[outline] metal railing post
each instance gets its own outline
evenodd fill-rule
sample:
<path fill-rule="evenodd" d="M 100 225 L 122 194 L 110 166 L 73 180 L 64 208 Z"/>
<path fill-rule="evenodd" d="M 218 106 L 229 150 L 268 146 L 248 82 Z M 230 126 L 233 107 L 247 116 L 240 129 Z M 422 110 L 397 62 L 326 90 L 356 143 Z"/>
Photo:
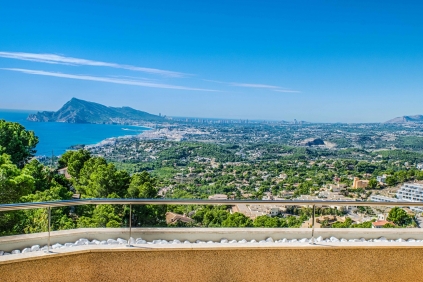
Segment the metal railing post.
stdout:
<path fill-rule="evenodd" d="M 312 214 L 312 234 L 310 244 L 313 244 L 314 246 L 315 242 L 314 236 L 315 220 L 315 205 L 313 205 Z"/>
<path fill-rule="evenodd" d="M 129 235 L 127 247 L 132 247 L 131 243 L 132 233 L 132 204 L 130 204 L 129 222 Z"/>
<path fill-rule="evenodd" d="M 47 253 L 50 253 L 51 239 L 51 207 L 48 207 L 48 238 Z"/>

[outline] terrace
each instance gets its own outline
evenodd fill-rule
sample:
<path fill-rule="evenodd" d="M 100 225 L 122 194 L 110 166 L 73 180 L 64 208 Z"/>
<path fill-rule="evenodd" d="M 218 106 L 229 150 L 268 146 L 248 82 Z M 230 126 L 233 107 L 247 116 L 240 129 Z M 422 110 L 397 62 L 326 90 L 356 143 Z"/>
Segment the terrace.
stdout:
<path fill-rule="evenodd" d="M 421 263 L 423 259 L 423 232 L 418 228 L 369 229 L 349 228 L 314 228 L 314 213 L 311 228 L 133 228 L 129 222 L 128 228 L 88 228 L 56 231 L 52 231 L 48 220 L 48 232 L 22 235 L 0 237 L 0 249 L 11 255 L 0 255 L 0 280 L 5 281 L 99 281 L 119 280 L 202 281 L 257 281 L 261 280 L 278 281 L 302 281 L 309 279 L 316 281 L 337 281 L 341 280 L 356 281 L 372 281 L 387 277 L 392 281 L 413 280 L 423 274 Z M 271 201 L 203 200 L 94 199 L 52 202 L 0 205 L 0 212 L 25 209 L 46 208 L 50 213 L 53 208 L 68 206 L 112 204 L 129 206 L 150 204 L 163 205 L 169 204 L 190 205 L 222 204 L 227 205 L 245 204 L 258 205 L 294 205 L 314 207 L 340 205 L 335 201 Z M 368 202 L 342 202 L 343 205 L 366 206 L 423 206 L 423 203 L 398 202 L 392 203 Z"/>

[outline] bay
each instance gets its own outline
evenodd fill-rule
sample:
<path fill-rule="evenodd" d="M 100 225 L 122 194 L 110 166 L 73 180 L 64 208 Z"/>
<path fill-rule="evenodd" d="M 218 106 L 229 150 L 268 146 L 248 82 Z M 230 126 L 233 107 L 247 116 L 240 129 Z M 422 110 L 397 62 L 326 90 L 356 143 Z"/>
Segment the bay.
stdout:
<path fill-rule="evenodd" d="M 53 151 L 56 156 L 64 153 L 70 146 L 83 144 L 84 145 L 96 144 L 97 143 L 108 138 L 140 134 L 149 128 L 139 126 L 117 125 L 93 124 L 77 124 L 50 122 L 31 122 L 26 120 L 29 114 L 34 113 L 36 111 L 14 110 L 10 110 L 0 109 L 0 119 L 3 119 L 7 121 L 17 122 L 21 124 L 28 130 L 32 130 L 39 139 L 39 142 L 36 148 L 37 151 L 36 156 L 51 156 Z"/>

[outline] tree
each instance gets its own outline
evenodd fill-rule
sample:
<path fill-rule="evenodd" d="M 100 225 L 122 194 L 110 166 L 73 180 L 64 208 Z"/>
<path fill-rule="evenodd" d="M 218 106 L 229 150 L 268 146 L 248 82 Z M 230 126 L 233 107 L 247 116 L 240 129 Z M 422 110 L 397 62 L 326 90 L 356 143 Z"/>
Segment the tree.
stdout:
<path fill-rule="evenodd" d="M 49 170 L 48 168 L 41 164 L 38 160 L 34 159 L 24 166 L 23 173 L 30 175 L 34 178 L 34 191 L 30 191 L 32 192 L 39 191 L 43 191 L 49 188 L 52 178 L 52 174 Z"/>
<path fill-rule="evenodd" d="M 243 214 L 236 212 L 237 213 L 230 214 L 222 223 L 222 227 L 253 227 L 253 221 L 249 218 Z"/>
<path fill-rule="evenodd" d="M 92 197 L 97 198 L 106 197 L 110 194 L 115 193 L 120 197 L 124 197 L 127 192 L 130 180 L 130 176 L 127 172 L 118 170 L 116 168 L 113 164 L 107 164 L 106 160 L 102 158 L 92 158 L 85 162 L 85 163 L 79 174 L 79 178 L 76 184 L 76 189 L 81 193 L 88 197 Z"/>
<path fill-rule="evenodd" d="M 386 179 L 386 181 L 387 185 L 392 186 L 396 185 L 397 183 L 397 179 L 393 176 L 388 176 Z"/>
<path fill-rule="evenodd" d="M 404 226 L 408 225 L 412 223 L 412 217 L 407 214 L 404 210 L 398 207 L 395 207 L 390 210 L 390 211 L 387 218 L 389 220 L 400 226 Z"/>
<path fill-rule="evenodd" d="M 274 217 L 270 217 L 266 215 L 264 215 L 256 217 L 253 223 L 254 225 L 254 227 L 271 227 L 269 228 L 275 227 L 279 227 L 280 225 L 278 218 Z"/>
<path fill-rule="evenodd" d="M 347 216 L 344 222 L 337 222 L 333 223 L 331 227 L 334 228 L 347 228 L 351 227 L 352 221 L 352 219 L 348 217 Z"/>
<path fill-rule="evenodd" d="M 18 123 L 8 122 L 4 120 L 0 120 L 0 154 L 7 154 L 11 156 L 11 161 L 21 169 L 27 161 L 32 157 L 33 157 L 36 152 L 35 148 L 38 143 L 38 137 L 35 136 L 33 131 L 28 131 L 23 126 Z"/>
<path fill-rule="evenodd" d="M 97 205 L 95 208 L 91 217 L 86 216 L 82 216 L 78 219 L 77 226 L 78 228 L 97 227 L 121 227 L 121 217 L 117 214 L 114 205 Z"/>
<path fill-rule="evenodd" d="M 356 224 L 353 224 L 349 227 L 352 228 L 372 228 L 372 222 L 376 221 L 374 220 L 370 221 L 368 221 Z"/>
<path fill-rule="evenodd" d="M 368 184 L 368 188 L 373 189 L 375 189 L 376 188 L 378 183 L 376 179 L 373 178 L 369 180 Z"/>
<path fill-rule="evenodd" d="M 12 163 L 10 156 L 4 154 L 0 156 L 0 204 L 14 203 L 19 202 L 21 197 L 30 193 L 33 191 L 35 182 L 33 177 L 24 171 L 19 170 L 17 166 Z"/>
<path fill-rule="evenodd" d="M 58 161 L 59 165 L 59 169 L 60 168 L 68 167 L 68 172 L 71 176 L 77 180 L 78 180 L 80 176 L 80 172 L 84 166 L 87 161 L 91 159 L 91 155 L 89 151 L 81 149 L 77 151 L 68 151 L 64 153 Z"/>
<path fill-rule="evenodd" d="M 150 176 L 147 172 L 143 171 L 145 172 L 139 173 L 137 173 L 132 176 L 130 184 L 129 183 L 128 193 L 130 197 L 139 198 L 156 198 L 157 196 L 158 190 L 155 188 L 156 180 Z"/>
<path fill-rule="evenodd" d="M 26 233 L 45 232 L 48 230 L 48 210 L 43 208 L 44 209 L 37 209 L 23 210 L 23 216 L 20 223 L 22 225 L 21 229 Z M 42 192 L 38 191 L 34 194 L 30 194 L 22 197 L 22 202 L 39 202 L 48 201 L 69 200 L 72 196 L 72 192 L 69 191 L 64 187 L 53 181 L 50 188 L 43 191 Z M 74 228 L 74 224 L 71 218 L 68 216 L 70 209 L 69 207 L 51 208 L 51 222 L 52 230 L 57 230 L 70 229 Z"/>

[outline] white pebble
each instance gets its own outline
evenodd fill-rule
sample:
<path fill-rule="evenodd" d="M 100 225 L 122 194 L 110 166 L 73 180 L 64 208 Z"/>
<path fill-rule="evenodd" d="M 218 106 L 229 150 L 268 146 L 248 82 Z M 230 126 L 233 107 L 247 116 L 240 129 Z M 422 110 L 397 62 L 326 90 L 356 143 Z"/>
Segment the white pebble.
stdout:
<path fill-rule="evenodd" d="M 40 246 L 39 245 L 35 245 L 31 247 L 31 251 L 33 252 L 38 251 L 40 250 Z"/>
<path fill-rule="evenodd" d="M 416 240 L 414 239 L 408 239 L 407 242 L 416 242 Z"/>
<path fill-rule="evenodd" d="M 301 243 L 304 243 L 310 241 L 306 238 L 304 238 L 298 241 Z"/>
<path fill-rule="evenodd" d="M 292 243 L 296 243 L 299 241 L 297 239 L 293 239 L 288 242 Z"/>
<path fill-rule="evenodd" d="M 211 241 L 207 241 L 207 244 L 213 244 L 215 242 Z"/>
<path fill-rule="evenodd" d="M 366 239 L 364 238 L 360 238 L 359 241 L 364 242 L 366 242 Z"/>
<path fill-rule="evenodd" d="M 112 239 L 108 239 L 107 241 L 107 245 L 108 244 L 112 245 L 119 244 L 117 240 Z"/>
<path fill-rule="evenodd" d="M 323 237 L 321 236 L 317 237 L 315 240 L 316 242 L 320 242 L 323 241 Z"/>
<path fill-rule="evenodd" d="M 66 247 L 70 247 L 74 244 L 70 243 L 65 243 L 64 247 L 65 246 Z"/>
<path fill-rule="evenodd" d="M 84 238 L 82 238 L 78 240 L 74 243 L 77 245 L 87 245 L 89 242 L 89 240 Z"/>
<path fill-rule="evenodd" d="M 330 236 L 330 241 L 333 242 L 339 242 L 339 239 L 333 236 L 331 238 Z"/>
<path fill-rule="evenodd" d="M 230 241 L 228 242 L 230 243 L 237 243 L 237 240 L 232 240 Z"/>
<path fill-rule="evenodd" d="M 274 242 L 273 238 L 270 237 L 266 239 L 266 242 L 273 243 Z"/>
<path fill-rule="evenodd" d="M 191 244 L 191 242 L 187 240 L 186 241 L 185 239 L 184 244 Z"/>
<path fill-rule="evenodd" d="M 168 241 L 164 240 L 161 240 L 160 244 L 168 244 Z"/>
<path fill-rule="evenodd" d="M 130 246 L 131 245 L 135 244 L 136 240 L 132 237 L 130 237 L 129 242 Z"/>
<path fill-rule="evenodd" d="M 247 243 L 247 240 L 243 239 L 239 241 L 238 242 L 238 243 L 242 243 L 243 244 Z"/>
<path fill-rule="evenodd" d="M 29 248 L 24 248 L 22 251 L 22 253 L 27 253 L 31 252 L 31 249 Z"/>
<path fill-rule="evenodd" d="M 10 253 L 13 254 L 19 254 L 22 252 L 19 250 L 14 250 Z"/>
<path fill-rule="evenodd" d="M 58 243 L 56 245 L 55 243 L 52 247 L 52 249 L 57 249 L 61 247 L 62 247 L 62 245 Z"/>
<path fill-rule="evenodd" d="M 260 240 L 259 243 L 267 243 L 266 240 Z"/>
<path fill-rule="evenodd" d="M 146 240 L 141 240 L 143 239 L 139 240 L 137 238 L 136 244 L 147 244 Z"/>
<path fill-rule="evenodd" d="M 284 238 L 282 239 L 282 243 L 287 243 L 288 241 L 288 239 Z"/>
<path fill-rule="evenodd" d="M 225 244 L 229 242 L 227 239 L 223 238 L 224 239 L 221 239 L 220 243 Z"/>
<path fill-rule="evenodd" d="M 108 244 L 107 241 L 104 240 L 100 242 L 100 245 L 107 245 Z"/>
<path fill-rule="evenodd" d="M 116 241 L 120 244 L 123 245 L 125 245 L 129 242 L 127 240 L 120 238 L 119 237 Z"/>
<path fill-rule="evenodd" d="M 48 251 L 48 247 L 46 246 L 45 246 L 41 248 L 41 251 L 45 252 Z"/>
<path fill-rule="evenodd" d="M 172 242 L 172 244 L 181 244 L 181 241 L 176 239 L 175 238 Z"/>
<path fill-rule="evenodd" d="M 4 251 L 0 251 L 0 256 L 3 256 L 5 252 Z"/>
<path fill-rule="evenodd" d="M 253 239 L 249 242 L 252 243 L 256 243 L 258 242 L 254 239 Z"/>

